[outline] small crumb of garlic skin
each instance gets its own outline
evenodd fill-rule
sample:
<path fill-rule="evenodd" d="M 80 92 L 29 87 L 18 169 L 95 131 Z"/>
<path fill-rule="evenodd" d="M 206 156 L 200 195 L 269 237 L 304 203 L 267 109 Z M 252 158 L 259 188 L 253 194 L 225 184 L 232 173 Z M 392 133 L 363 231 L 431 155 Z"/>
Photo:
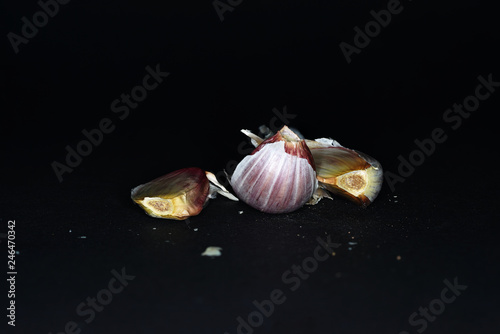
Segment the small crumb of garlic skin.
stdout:
<path fill-rule="evenodd" d="M 200 255 L 205 256 L 210 256 L 212 257 L 217 256 L 221 256 L 221 252 L 222 248 L 220 247 L 212 246 L 208 246 L 205 251 Z"/>

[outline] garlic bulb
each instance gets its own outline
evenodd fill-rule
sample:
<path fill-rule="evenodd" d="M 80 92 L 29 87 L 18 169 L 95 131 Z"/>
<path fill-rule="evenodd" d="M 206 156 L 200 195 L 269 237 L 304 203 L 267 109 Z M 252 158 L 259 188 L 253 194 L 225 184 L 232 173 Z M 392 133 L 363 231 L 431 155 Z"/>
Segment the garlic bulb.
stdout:
<path fill-rule="evenodd" d="M 344 147 L 334 140 L 327 138 L 321 138 L 314 140 L 304 139 L 310 150 L 314 160 L 319 187 L 307 204 L 316 204 L 323 198 L 332 198 L 322 189 L 326 189 L 334 194 L 343 196 L 361 205 L 366 206 L 373 202 L 378 195 L 382 186 L 383 180 L 383 171 L 379 162 L 366 154 L 353 150 Z M 240 131 L 252 139 L 251 140 L 254 146 L 261 144 L 264 140 L 250 131 L 244 129 Z"/>
<path fill-rule="evenodd" d="M 259 146 L 249 155 L 244 158 L 237 166 L 231 178 L 230 182 L 236 195 L 247 204 L 261 211 L 269 213 L 282 213 L 294 211 L 303 206 L 312 196 L 317 188 L 317 181 L 313 158 L 304 140 L 300 139 L 292 130 L 285 126 L 273 136 L 261 142 Z"/>
<path fill-rule="evenodd" d="M 207 202 L 209 198 L 214 198 L 216 192 L 233 200 L 239 200 L 230 193 L 218 182 L 213 174 L 194 167 L 195 168 L 186 168 L 175 171 L 134 188 L 131 192 L 132 200 L 138 204 L 152 217 L 169 219 L 182 220 L 199 214 Z"/>

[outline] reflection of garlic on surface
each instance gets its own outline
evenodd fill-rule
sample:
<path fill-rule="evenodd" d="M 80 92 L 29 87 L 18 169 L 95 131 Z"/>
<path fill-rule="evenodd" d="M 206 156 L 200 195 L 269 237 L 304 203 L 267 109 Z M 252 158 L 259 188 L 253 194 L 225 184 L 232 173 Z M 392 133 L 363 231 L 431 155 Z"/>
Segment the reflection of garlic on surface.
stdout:
<path fill-rule="evenodd" d="M 301 207 L 310 199 L 317 188 L 316 174 L 311 153 L 304 140 L 300 139 L 292 130 L 285 126 L 273 136 L 261 142 L 255 150 L 238 164 L 230 180 L 231 186 L 238 197 L 247 204 L 261 211 L 269 213 L 281 213 L 294 211 Z"/>
<path fill-rule="evenodd" d="M 152 217 L 169 219 L 182 220 L 199 214 L 207 202 L 209 198 L 214 198 L 216 192 L 231 199 L 237 201 L 238 199 L 231 194 L 218 182 L 213 174 L 194 167 L 181 169 L 170 173 L 153 180 L 145 184 L 140 185 L 131 190 L 131 194 L 132 200 L 138 204 Z"/>

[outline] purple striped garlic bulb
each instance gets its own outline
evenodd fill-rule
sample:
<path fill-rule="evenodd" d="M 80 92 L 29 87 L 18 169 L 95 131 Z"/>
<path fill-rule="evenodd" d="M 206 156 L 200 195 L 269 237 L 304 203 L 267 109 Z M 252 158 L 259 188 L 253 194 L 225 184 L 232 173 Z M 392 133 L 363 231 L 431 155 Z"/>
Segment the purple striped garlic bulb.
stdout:
<path fill-rule="evenodd" d="M 309 201 L 317 189 L 318 183 L 316 176 L 314 161 L 311 153 L 305 142 L 285 125 L 278 133 L 262 142 L 252 153 L 244 158 L 237 166 L 230 180 L 231 185 L 238 198 L 257 210 L 268 213 L 283 213 L 295 211 Z"/>

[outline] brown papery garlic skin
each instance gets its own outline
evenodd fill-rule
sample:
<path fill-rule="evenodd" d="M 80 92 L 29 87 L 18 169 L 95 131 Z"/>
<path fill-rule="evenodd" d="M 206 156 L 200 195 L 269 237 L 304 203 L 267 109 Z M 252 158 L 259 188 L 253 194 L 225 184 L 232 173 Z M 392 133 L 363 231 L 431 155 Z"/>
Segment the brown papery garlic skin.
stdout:
<path fill-rule="evenodd" d="M 310 151 L 305 142 L 285 125 L 278 133 L 262 142 L 251 154 L 247 156 L 237 165 L 230 182 L 235 193 L 240 199 L 257 210 L 268 213 L 283 213 L 295 211 L 304 205 L 312 196 L 317 189 L 318 183 L 316 176 L 314 160 Z"/>

